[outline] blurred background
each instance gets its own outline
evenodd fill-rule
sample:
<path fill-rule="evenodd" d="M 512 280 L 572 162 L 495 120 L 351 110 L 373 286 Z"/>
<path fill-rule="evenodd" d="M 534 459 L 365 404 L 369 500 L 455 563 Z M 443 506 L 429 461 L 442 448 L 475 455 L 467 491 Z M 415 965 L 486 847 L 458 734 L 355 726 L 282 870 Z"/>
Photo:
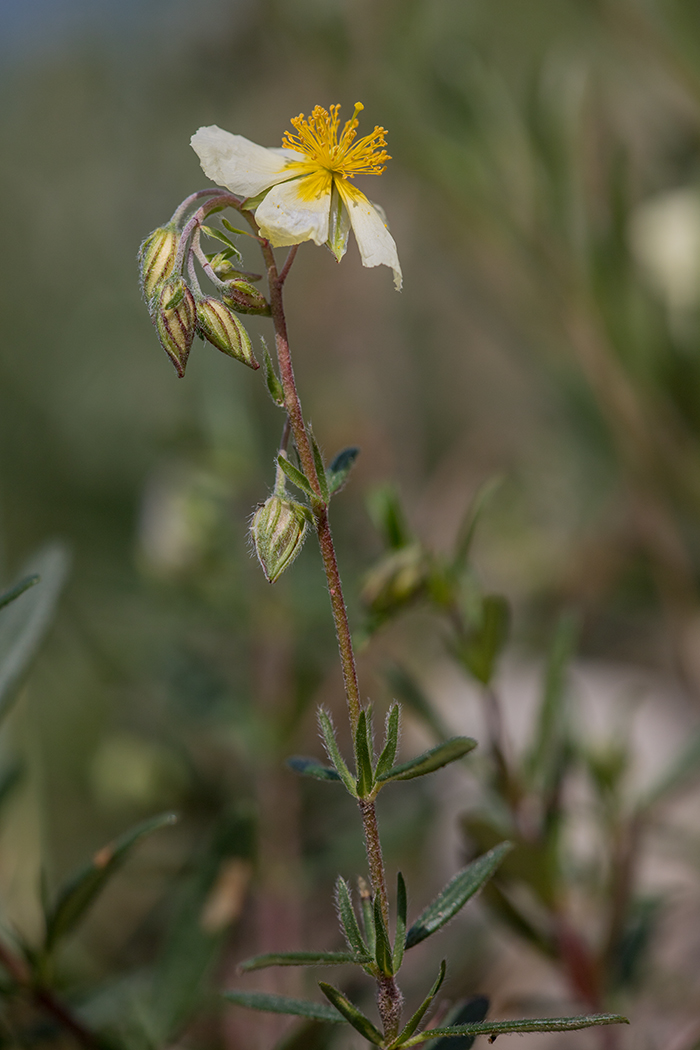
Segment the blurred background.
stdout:
<path fill-rule="evenodd" d="M 300 783 L 282 764 L 290 751 L 320 755 L 313 710 L 324 702 L 342 723 L 342 693 L 319 557 L 311 541 L 289 573 L 271 589 L 250 554 L 246 521 L 271 488 L 280 420 L 259 376 L 198 342 L 180 382 L 159 347 L 138 289 L 136 255 L 140 241 L 205 180 L 188 140 L 200 125 L 216 124 L 267 145 L 278 145 L 291 117 L 319 104 L 365 102 L 363 130 L 386 126 L 392 159 L 384 176 L 361 187 L 386 210 L 404 268 L 404 293 L 396 295 L 387 269 L 363 270 L 353 242 L 339 269 L 328 252 L 302 245 L 286 290 L 290 333 L 303 406 L 327 455 L 356 444 L 362 455 L 332 518 L 354 628 L 366 623 L 361 590 L 383 547 L 366 501 L 388 479 L 396 484 L 410 530 L 437 557 L 451 549 L 470 502 L 484 480 L 502 476 L 473 542 L 474 578 L 510 601 L 513 633 L 497 679 L 515 752 L 527 735 L 542 661 L 562 610 L 575 610 L 580 626 L 571 679 L 574 733 L 599 757 L 624 753 L 621 808 L 663 772 L 700 720 L 700 8 L 687 0 L 149 0 L 4 0 L 0 14 L 0 317 L 0 563 L 8 584 L 40 544 L 59 538 L 73 562 L 53 627 L 1 740 L 2 753 L 21 758 L 25 773 L 0 814 L 0 919 L 30 944 L 41 935 L 41 878 L 51 891 L 108 839 L 155 812 L 177 810 L 181 821 L 146 841 L 62 948 L 54 980 L 79 1008 L 130 1046 L 269 1047 L 290 1030 L 220 1005 L 213 991 L 232 984 L 312 995 L 313 975 L 269 972 L 241 983 L 235 963 L 257 950 L 338 947 L 331 893 L 337 871 L 353 879 L 364 863 L 353 807 L 326 785 Z M 645 841 L 636 897 L 648 906 L 638 931 L 644 957 L 605 1000 L 638 1022 L 615 1046 L 675 1050 L 700 1047 L 700 842 L 692 784 Z M 446 949 L 451 952 L 450 998 L 485 992 L 496 1015 L 585 1010 L 558 965 L 482 905 L 474 908 L 407 970 L 407 996 L 418 997 Z M 387 796 L 381 815 L 389 866 L 402 865 L 417 910 L 462 863 L 470 848 L 459 829 L 479 790 L 467 766 Z M 407 668 L 452 731 L 481 736 L 479 697 L 443 653 L 443 628 L 423 602 L 367 640 L 360 661 L 363 690 L 383 713 L 390 698 L 386 666 Z M 579 906 L 578 876 L 603 885 L 589 824 L 606 821 L 583 790 L 572 790 L 573 907 L 585 937 L 595 938 L 606 901 Z M 25 1045 L 26 1004 L 8 1010 L 1 1037 L 8 1045 Z M 403 741 L 407 754 L 431 743 L 429 720 L 408 716 Z M 597 1047 L 598 1037 L 528 1036 L 527 1047 Z M 326 1046 L 329 1033 L 304 1031 L 302 1046 Z M 34 1041 L 68 1041 L 54 1031 L 32 1031 Z M 251 319 L 254 339 L 270 323 Z"/>

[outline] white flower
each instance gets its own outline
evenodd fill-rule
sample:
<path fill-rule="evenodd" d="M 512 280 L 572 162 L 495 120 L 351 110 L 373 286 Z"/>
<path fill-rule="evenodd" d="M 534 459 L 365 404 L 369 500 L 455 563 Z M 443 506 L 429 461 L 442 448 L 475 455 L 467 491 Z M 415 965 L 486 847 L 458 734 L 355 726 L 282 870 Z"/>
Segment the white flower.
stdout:
<path fill-rule="evenodd" d="M 215 182 L 246 198 L 264 197 L 254 210 L 261 234 L 275 246 L 292 245 L 311 239 L 318 245 L 327 244 L 339 261 L 345 254 L 350 227 L 354 230 L 364 267 L 387 265 L 393 270 L 396 289 L 401 289 L 402 275 L 395 243 L 378 211 L 351 180 L 358 174 L 382 174 L 384 161 L 390 159 L 385 149 L 385 129 L 376 126 L 373 133 L 356 141 L 357 115 L 364 107 L 358 102 L 352 117 L 339 134 L 339 105 L 332 105 L 329 112 L 317 105 L 308 120 L 302 114 L 291 121 L 297 134 L 285 132 L 282 148 L 266 148 L 214 126 L 202 127 L 192 136 L 191 143 L 207 176 Z"/>

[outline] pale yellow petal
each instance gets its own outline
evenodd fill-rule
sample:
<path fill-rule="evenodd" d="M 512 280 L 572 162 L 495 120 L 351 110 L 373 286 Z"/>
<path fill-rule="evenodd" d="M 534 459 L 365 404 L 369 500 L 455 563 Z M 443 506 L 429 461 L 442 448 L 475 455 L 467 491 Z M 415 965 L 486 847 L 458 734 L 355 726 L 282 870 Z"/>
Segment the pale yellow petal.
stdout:
<path fill-rule="evenodd" d="M 232 134 L 215 126 L 201 127 L 191 138 L 191 145 L 199 157 L 203 171 L 212 181 L 244 197 L 252 197 L 287 178 L 287 160 L 295 160 L 290 150 L 286 159 L 276 150 L 268 149 L 254 143 L 242 136 Z"/>
<path fill-rule="evenodd" d="M 314 176 L 287 181 L 272 188 L 258 208 L 255 214 L 262 235 L 268 238 L 273 246 L 293 245 L 312 239 L 316 245 L 323 245 L 328 239 L 331 194 L 329 185 L 328 190 L 310 194 L 308 188 Z"/>
<path fill-rule="evenodd" d="M 394 240 L 376 209 L 364 195 L 351 184 L 344 180 L 338 180 L 337 186 L 347 208 L 358 245 L 363 265 L 367 268 L 385 264 L 393 270 L 395 289 L 400 290 L 402 286 L 402 273 Z"/>

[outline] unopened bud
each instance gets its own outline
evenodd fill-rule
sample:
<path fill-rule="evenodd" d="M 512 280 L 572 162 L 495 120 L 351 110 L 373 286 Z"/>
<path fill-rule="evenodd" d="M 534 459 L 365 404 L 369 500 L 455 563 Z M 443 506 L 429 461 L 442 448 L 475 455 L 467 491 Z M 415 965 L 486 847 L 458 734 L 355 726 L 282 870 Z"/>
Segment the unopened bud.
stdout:
<path fill-rule="evenodd" d="M 417 542 L 389 554 L 368 575 L 362 593 L 363 602 L 375 613 L 387 614 L 409 602 L 420 594 L 427 582 L 429 571 L 429 564 L 424 550 Z"/>
<path fill-rule="evenodd" d="M 245 328 L 229 307 L 214 297 L 203 297 L 197 301 L 197 326 L 201 334 L 222 352 L 233 357 L 254 369 L 260 368 L 255 359 L 250 338 Z"/>
<path fill-rule="evenodd" d="M 176 256 L 179 239 L 179 232 L 173 224 L 155 230 L 145 239 L 140 248 L 138 257 L 139 261 L 142 292 L 147 303 L 151 300 L 159 285 L 171 275 Z"/>
<path fill-rule="evenodd" d="M 243 279 L 236 279 L 228 282 L 226 291 L 223 293 L 225 302 L 233 309 L 240 313 L 249 314 L 255 314 L 269 316 L 270 312 L 270 307 L 263 294 L 248 281 Z"/>
<path fill-rule="evenodd" d="M 268 582 L 274 583 L 293 561 L 303 546 L 309 522 L 309 511 L 303 506 L 274 494 L 256 509 L 252 519 L 250 529 L 256 553 Z"/>
<path fill-rule="evenodd" d="M 194 297 L 182 277 L 168 279 L 160 288 L 153 313 L 153 318 L 162 346 L 170 358 L 179 376 L 183 378 L 190 349 L 196 329 L 196 310 Z"/>

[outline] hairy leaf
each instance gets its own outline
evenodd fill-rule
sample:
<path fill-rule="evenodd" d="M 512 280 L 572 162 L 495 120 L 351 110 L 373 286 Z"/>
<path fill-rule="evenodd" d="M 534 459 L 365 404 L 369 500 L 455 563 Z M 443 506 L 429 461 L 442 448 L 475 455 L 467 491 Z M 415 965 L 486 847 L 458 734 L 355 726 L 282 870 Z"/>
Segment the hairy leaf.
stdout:
<path fill-rule="evenodd" d="M 291 769 L 299 774 L 326 781 L 342 781 L 339 774 L 333 767 L 323 766 L 316 759 L 299 756 L 291 756 L 286 761 L 286 765 Z"/>
<path fill-rule="evenodd" d="M 405 881 L 401 872 L 398 872 L 397 879 L 397 912 L 396 927 L 393 954 L 393 968 L 395 974 L 401 967 L 405 947 L 407 916 L 407 895 Z"/>
<path fill-rule="evenodd" d="M 265 1012 L 292 1015 L 329 1023 L 343 1023 L 343 1019 L 335 1009 L 324 1004 L 261 992 L 228 991 L 223 993 L 223 997 L 233 1004 L 252 1009 Z"/>
<path fill-rule="evenodd" d="M 319 982 L 319 986 L 328 999 L 344 1018 L 371 1043 L 380 1046 L 383 1041 L 383 1037 L 370 1020 L 363 1015 L 340 991 L 333 986 L 324 982 Z"/>
<path fill-rule="evenodd" d="M 275 966 L 305 966 L 328 965 L 340 965 L 348 963 L 362 963 L 370 961 L 369 956 L 359 956 L 353 953 L 325 952 L 283 952 L 279 953 L 266 953 L 251 958 L 239 964 L 238 968 L 240 972 L 249 972 Z"/>
<path fill-rule="evenodd" d="M 367 712 L 363 709 L 360 713 L 355 734 L 355 753 L 357 773 L 356 787 L 358 796 L 362 798 L 370 794 L 374 781 L 371 755 L 368 737 L 368 725 Z"/>
<path fill-rule="evenodd" d="M 477 995 L 455 1005 L 447 1014 L 443 1023 L 443 1027 L 453 1027 L 483 1020 L 486 1016 L 489 1006 L 489 1000 L 486 996 Z M 425 1045 L 425 1050 L 471 1050 L 476 1036 L 465 1036 L 457 1037 L 456 1036 L 435 1039 Z"/>
<path fill-rule="evenodd" d="M 396 780 L 406 780 L 425 775 L 461 758 L 477 746 L 477 742 L 471 738 L 465 737 L 455 737 L 408 761 L 393 767 L 377 779 L 383 783 Z"/>
<path fill-rule="evenodd" d="M 327 481 L 330 494 L 332 495 L 342 490 L 348 479 L 355 462 L 360 451 L 359 447 L 348 447 L 337 454 L 332 461 L 327 470 Z"/>
<path fill-rule="evenodd" d="M 578 1030 L 596 1026 L 615 1024 L 629 1024 L 629 1020 L 624 1016 L 615 1014 L 598 1014 L 582 1016 L 541 1018 L 533 1019 L 476 1022 L 469 1024 L 427 1030 L 408 1040 L 403 1046 L 408 1047 L 415 1046 L 437 1036 L 449 1037 L 456 1036 L 474 1036 L 483 1034 L 496 1036 L 511 1033 L 529 1033 L 567 1031 Z"/>
<path fill-rule="evenodd" d="M 304 474 L 290 463 L 286 456 L 279 454 L 277 457 L 277 462 L 284 473 L 291 482 L 308 496 L 314 498 L 315 494 L 310 483 Z"/>
<path fill-rule="evenodd" d="M 318 715 L 319 724 L 328 755 L 348 791 L 354 797 L 358 797 L 354 778 L 351 773 L 340 752 L 335 735 L 334 729 L 329 715 L 323 708 L 319 708 Z"/>
<path fill-rule="evenodd" d="M 399 723 L 400 715 L 400 708 L 398 704 L 394 703 L 391 707 L 387 716 L 386 724 L 385 741 L 384 747 L 379 757 L 376 768 L 375 774 L 378 779 L 390 770 L 395 760 L 398 746 Z"/>
<path fill-rule="evenodd" d="M 444 980 L 446 972 L 446 961 L 442 960 L 440 970 L 437 978 L 427 996 L 407 1023 L 394 1044 L 397 1047 L 402 1045 L 415 1032 L 432 1003 Z"/>
<path fill-rule="evenodd" d="M 368 950 L 361 933 L 355 913 L 349 888 L 343 877 L 339 876 L 336 883 L 336 901 L 343 930 L 349 947 L 353 951 L 361 955 L 369 955 Z"/>

